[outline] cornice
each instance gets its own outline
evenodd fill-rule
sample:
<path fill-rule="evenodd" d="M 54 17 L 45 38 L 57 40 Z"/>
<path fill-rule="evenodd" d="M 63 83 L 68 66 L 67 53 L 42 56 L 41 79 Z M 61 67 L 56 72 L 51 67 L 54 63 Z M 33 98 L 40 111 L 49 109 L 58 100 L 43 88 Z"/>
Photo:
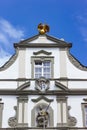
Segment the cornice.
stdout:
<path fill-rule="evenodd" d="M 44 47 L 49 48 L 54 48 L 52 47 L 56 48 L 56 47 L 60 48 L 64 48 L 69 47 L 70 49 L 71 45 L 72 44 L 59 44 L 55 43 L 57 44 L 52 44 L 40 43 L 36 44 L 38 43 L 33 43 L 32 45 L 32 43 L 18 44 L 15 43 L 14 46 L 16 49 L 17 47 L 24 48 L 37 48 L 35 47 L 41 48 L 39 47 L 44 48 Z"/>
<path fill-rule="evenodd" d="M 69 91 L 69 90 L 66 86 L 62 84 L 57 81 L 55 81 L 55 85 L 61 89 L 65 91 Z"/>
<path fill-rule="evenodd" d="M 70 78 L 53 78 L 48 80 L 53 81 L 74 81 L 72 82 L 77 81 L 83 81 L 81 82 L 86 81 L 87 81 L 87 78 L 83 79 L 77 78 L 78 79 Z M 18 78 L 16 79 L 0 79 L 0 81 L 10 81 L 8 82 L 17 81 L 35 81 L 37 79 L 33 78 Z"/>
<path fill-rule="evenodd" d="M 44 48 L 42 47 L 48 47 L 46 48 L 50 47 L 54 47 L 63 48 L 69 47 L 68 48 L 72 47 L 72 44 L 64 41 L 60 39 L 58 39 L 54 37 L 47 35 L 48 34 L 43 35 L 37 34 L 39 35 L 36 35 L 32 37 L 19 42 L 20 43 L 15 43 L 14 46 L 15 48 L 19 47 L 20 48 L 31 48 L 40 47 Z M 34 40 L 39 38 L 39 37 L 43 36 L 47 38 L 47 39 L 52 41 L 56 43 L 53 44 L 53 43 L 46 44 L 48 43 L 33 43 L 32 45 L 32 41 L 34 41 Z"/>
<path fill-rule="evenodd" d="M 87 71 L 87 67 L 82 65 L 72 54 L 71 55 L 68 48 L 67 55 L 72 64 L 77 68 L 84 71 Z"/>
<path fill-rule="evenodd" d="M 30 86 L 30 81 L 26 82 L 18 87 L 17 90 L 19 91 L 24 89 Z"/>
<path fill-rule="evenodd" d="M 87 128 L 85 127 L 77 127 L 63 126 L 59 127 L 61 126 L 57 127 L 47 127 L 44 129 L 49 130 L 56 130 L 54 129 L 61 130 L 87 130 Z M 15 130 L 13 129 L 19 130 L 19 129 L 23 130 L 27 129 L 34 130 L 43 130 L 39 127 L 25 127 L 19 126 L 15 128 L 0 128 L 0 130 Z"/>
<path fill-rule="evenodd" d="M 18 49 L 16 49 L 16 53 L 5 63 L 1 68 L 0 66 L 0 71 L 2 71 L 6 69 L 12 65 L 17 58 L 18 54 Z"/>
<path fill-rule="evenodd" d="M 78 96 L 83 95 L 87 95 L 87 89 L 70 89 L 70 90 L 66 92 L 67 91 L 63 91 L 53 90 L 55 91 L 51 90 L 48 90 L 46 93 L 38 92 L 35 90 L 25 90 L 21 91 L 20 89 L 20 91 L 9 89 L 10 90 L 6 89 L 0 89 L 0 95 L 46 95 L 44 96 L 48 95 L 59 96 L 69 96 L 67 95 L 71 96 L 71 95 L 75 96 L 73 95 Z"/>

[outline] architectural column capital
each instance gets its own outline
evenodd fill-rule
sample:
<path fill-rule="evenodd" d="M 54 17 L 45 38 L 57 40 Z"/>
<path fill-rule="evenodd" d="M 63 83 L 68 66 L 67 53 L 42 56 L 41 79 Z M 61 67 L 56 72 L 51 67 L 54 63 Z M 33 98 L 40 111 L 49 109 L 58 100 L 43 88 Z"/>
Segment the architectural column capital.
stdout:
<path fill-rule="evenodd" d="M 57 96 L 56 99 L 57 102 L 61 102 L 62 100 L 64 103 L 67 99 L 67 97 L 63 96 Z"/>
<path fill-rule="evenodd" d="M 18 102 L 24 102 L 22 101 L 27 102 L 28 102 L 28 96 L 19 96 L 18 98 L 17 96 Z"/>

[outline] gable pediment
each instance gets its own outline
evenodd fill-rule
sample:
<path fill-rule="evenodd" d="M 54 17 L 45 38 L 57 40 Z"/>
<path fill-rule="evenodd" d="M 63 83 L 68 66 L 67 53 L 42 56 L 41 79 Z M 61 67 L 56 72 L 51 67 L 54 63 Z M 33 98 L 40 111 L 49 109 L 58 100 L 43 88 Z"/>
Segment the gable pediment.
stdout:
<path fill-rule="evenodd" d="M 38 34 L 38 35 L 32 37 L 25 40 L 18 42 L 20 43 L 15 43 L 14 45 L 15 49 L 17 47 L 23 47 L 21 48 L 30 47 L 61 47 L 62 48 L 66 47 L 70 47 L 73 45 L 70 43 L 68 43 L 61 39 L 58 39 L 48 35 L 47 34 L 43 35 Z"/>

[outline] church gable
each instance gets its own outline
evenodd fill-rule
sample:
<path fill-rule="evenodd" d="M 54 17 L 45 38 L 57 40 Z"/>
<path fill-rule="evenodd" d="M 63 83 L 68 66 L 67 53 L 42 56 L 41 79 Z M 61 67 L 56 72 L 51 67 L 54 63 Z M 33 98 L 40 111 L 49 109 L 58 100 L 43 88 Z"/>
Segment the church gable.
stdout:
<path fill-rule="evenodd" d="M 71 54 L 70 56 L 69 50 L 72 44 L 64 41 L 65 40 L 55 38 L 46 34 L 50 28 L 46 25 L 41 25 L 40 23 L 39 28 L 39 34 L 35 36 L 19 42 L 14 44 L 15 50 L 16 48 L 16 53 L 4 66 L 0 68 L 0 105 L 0 129 L 2 126 L 7 129 L 10 125 L 11 129 L 15 129 L 13 128 L 20 129 L 34 129 L 32 130 L 41 129 L 56 129 L 60 130 L 69 128 L 70 130 L 79 128 L 81 125 L 81 129 L 84 129 L 86 125 L 85 122 L 87 123 L 87 119 L 85 118 L 87 114 L 87 78 L 86 80 L 87 74 L 86 67 L 82 66 Z M 81 123 L 83 119 L 84 127 L 82 128 L 83 124 Z M 82 103 L 83 98 L 85 102 Z M 76 107 L 79 108 L 80 109 L 76 109 Z M 15 109 L 15 114 L 14 112 Z M 80 126 L 79 124 L 80 121 Z"/>
<path fill-rule="evenodd" d="M 39 34 L 37 35 L 36 35 L 32 37 L 25 40 L 18 42 L 20 43 L 15 43 L 14 45 L 15 49 L 17 47 L 32 47 L 32 48 L 37 46 L 38 47 L 58 47 L 62 48 L 69 47 L 69 48 L 73 45 L 70 43 L 66 42 L 62 39 L 58 39 L 53 37 L 46 34 L 43 35 Z"/>

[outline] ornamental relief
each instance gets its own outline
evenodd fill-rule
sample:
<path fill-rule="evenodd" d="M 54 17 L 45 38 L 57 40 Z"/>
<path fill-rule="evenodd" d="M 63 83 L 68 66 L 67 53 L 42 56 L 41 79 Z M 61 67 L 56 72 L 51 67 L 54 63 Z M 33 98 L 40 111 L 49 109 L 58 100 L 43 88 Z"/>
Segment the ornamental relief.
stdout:
<path fill-rule="evenodd" d="M 76 118 L 70 115 L 69 111 L 71 108 L 72 107 L 68 106 L 68 126 L 76 126 L 77 120 Z"/>
<path fill-rule="evenodd" d="M 49 88 L 49 82 L 50 84 L 49 80 L 48 80 L 43 77 L 40 78 L 35 81 L 35 89 L 39 91 L 44 92 L 48 90 Z"/>
<path fill-rule="evenodd" d="M 8 125 L 11 127 L 16 127 L 17 125 L 17 106 L 14 106 L 15 114 L 15 116 L 9 118 L 8 121 Z"/>

